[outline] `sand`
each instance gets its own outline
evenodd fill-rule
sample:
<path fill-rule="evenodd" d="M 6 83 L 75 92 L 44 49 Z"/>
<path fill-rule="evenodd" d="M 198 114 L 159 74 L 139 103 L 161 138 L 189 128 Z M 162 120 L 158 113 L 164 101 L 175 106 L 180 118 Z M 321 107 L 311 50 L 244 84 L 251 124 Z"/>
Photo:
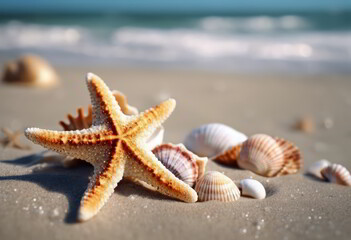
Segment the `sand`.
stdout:
<path fill-rule="evenodd" d="M 237 183 L 242 179 L 251 177 L 262 182 L 266 188 L 268 197 L 262 201 L 243 197 L 235 203 L 210 202 L 189 204 L 174 200 L 126 181 L 121 182 L 110 199 L 97 216 L 85 223 L 76 223 L 75 218 L 80 199 L 87 186 L 92 169 L 89 165 L 68 169 L 55 165 L 41 164 L 29 165 L 37 160 L 44 149 L 27 141 L 23 135 L 22 142 L 32 147 L 31 151 L 26 151 L 0 147 L 0 239 L 204 239 L 348 239 L 351 234 L 351 188 L 319 181 L 304 174 L 306 168 L 315 161 L 324 158 L 332 162 L 340 163 L 351 170 L 351 82 L 349 76 L 250 75 L 183 70 L 115 68 L 114 67 L 59 67 L 58 71 L 62 80 L 60 86 L 50 89 L 29 88 L 0 84 L 0 127 L 9 127 L 14 130 L 32 126 L 59 130 L 58 120 L 64 120 L 67 113 L 74 113 L 77 107 L 89 105 L 89 97 L 84 80 L 85 73 L 91 71 L 101 76 L 112 89 L 118 89 L 127 95 L 130 104 L 144 110 L 169 97 L 177 99 L 177 107 L 165 124 L 165 142 L 180 143 L 193 128 L 205 123 L 218 122 L 226 124 L 248 135 L 263 133 L 283 137 L 296 143 L 303 153 L 305 165 L 299 174 L 275 178 L 263 178 L 249 171 L 225 167 L 209 161 L 207 169 L 223 172 Z M 297 120 L 304 115 L 312 116 L 316 123 L 316 132 L 309 134 L 299 132 L 291 128 Z M 328 129 L 324 127 L 324 119 L 334 124 Z"/>

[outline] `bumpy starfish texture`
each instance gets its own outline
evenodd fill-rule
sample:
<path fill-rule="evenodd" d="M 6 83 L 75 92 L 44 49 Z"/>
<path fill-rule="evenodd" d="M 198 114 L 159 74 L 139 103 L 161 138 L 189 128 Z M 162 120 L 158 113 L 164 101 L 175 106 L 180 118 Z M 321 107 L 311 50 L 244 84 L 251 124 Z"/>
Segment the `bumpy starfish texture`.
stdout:
<path fill-rule="evenodd" d="M 72 131 L 56 131 L 33 128 L 26 129 L 25 134 L 30 140 L 47 148 L 68 156 L 85 160 L 94 166 L 94 174 L 82 199 L 78 214 L 78 220 L 82 221 L 90 219 L 101 209 L 113 192 L 118 183 L 123 177 L 139 179 L 154 187 L 162 194 L 187 202 L 197 202 L 197 193 L 186 184 L 177 178 L 163 166 L 146 146 L 145 142 L 150 136 L 168 117 L 175 108 L 175 100 L 170 99 L 157 106 L 135 116 L 124 115 L 108 87 L 98 76 L 88 72 L 87 77 L 87 83 L 93 107 L 93 125 L 87 129 Z"/>

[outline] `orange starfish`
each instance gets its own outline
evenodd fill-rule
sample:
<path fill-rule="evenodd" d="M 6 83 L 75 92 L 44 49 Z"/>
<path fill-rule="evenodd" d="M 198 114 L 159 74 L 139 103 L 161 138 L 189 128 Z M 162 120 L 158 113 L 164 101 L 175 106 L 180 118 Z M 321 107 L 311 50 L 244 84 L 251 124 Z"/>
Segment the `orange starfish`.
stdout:
<path fill-rule="evenodd" d="M 197 202 L 197 193 L 186 184 L 177 178 L 163 166 L 146 146 L 145 142 L 154 131 L 158 127 L 165 121 L 174 109 L 176 104 L 175 99 L 170 99 L 136 116 L 130 116 L 124 115 L 108 87 L 98 76 L 88 72 L 87 77 L 87 83 L 93 107 L 93 126 L 87 129 L 72 131 L 54 131 L 35 128 L 29 128 L 25 130 L 26 137 L 35 143 L 65 155 L 85 160 L 94 166 L 94 174 L 82 199 L 78 214 L 78 221 L 87 220 L 94 216 L 102 207 L 111 195 L 120 180 L 124 177 L 135 178 L 145 182 L 154 187 L 162 194 L 188 202 Z"/>

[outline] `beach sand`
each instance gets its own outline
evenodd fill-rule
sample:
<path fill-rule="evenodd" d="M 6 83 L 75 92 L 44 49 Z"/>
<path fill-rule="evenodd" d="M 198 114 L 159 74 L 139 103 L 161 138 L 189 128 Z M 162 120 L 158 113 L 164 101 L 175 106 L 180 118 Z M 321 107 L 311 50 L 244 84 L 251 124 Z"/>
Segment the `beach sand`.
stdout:
<path fill-rule="evenodd" d="M 317 180 L 304 174 L 308 166 L 315 161 L 325 158 L 332 162 L 339 163 L 351 170 L 351 76 L 251 75 L 184 70 L 116 68 L 110 67 L 88 67 L 59 67 L 58 72 L 61 78 L 61 85 L 51 89 L 30 88 L 0 84 L 0 127 L 8 127 L 14 130 L 32 126 L 60 130 L 58 120 L 66 120 L 66 113 L 75 113 L 76 107 L 89 105 L 90 101 L 84 78 L 86 73 L 90 71 L 100 75 L 111 89 L 118 89 L 128 96 L 129 104 L 142 111 L 170 97 L 177 99 L 177 107 L 165 124 L 165 142 L 180 143 L 192 129 L 205 123 L 217 122 L 226 124 L 246 134 L 265 133 L 295 142 L 304 155 L 304 168 L 298 174 L 275 178 L 264 178 L 245 170 L 230 168 L 209 161 L 207 169 L 223 172 L 237 183 L 242 179 L 251 177 L 263 183 L 267 191 L 267 199 L 259 200 L 242 197 L 237 202 L 225 203 L 214 201 L 189 204 L 174 200 L 126 181 L 121 182 L 108 202 L 94 218 L 85 223 L 76 223 L 75 219 L 80 200 L 87 186 L 93 168 L 89 165 L 68 169 L 55 165 L 31 165 L 45 149 L 31 143 L 22 136 L 21 141 L 33 148 L 28 151 L 0 147 L 0 239 L 173 239 L 348 239 L 351 235 L 351 188 Z M 302 116 L 312 116 L 316 123 L 316 132 L 308 134 L 294 130 L 292 126 Z M 334 123 L 330 130 L 323 126 L 326 119 Z"/>

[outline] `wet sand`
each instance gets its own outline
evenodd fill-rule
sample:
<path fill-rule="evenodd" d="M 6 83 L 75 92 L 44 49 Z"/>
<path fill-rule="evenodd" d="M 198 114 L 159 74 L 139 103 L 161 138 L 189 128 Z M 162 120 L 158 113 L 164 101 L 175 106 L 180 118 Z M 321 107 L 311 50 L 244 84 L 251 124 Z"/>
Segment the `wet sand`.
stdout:
<path fill-rule="evenodd" d="M 180 70 L 131 69 L 93 67 L 62 67 L 58 69 L 62 85 L 51 89 L 28 88 L 0 84 L 0 127 L 8 127 L 14 130 L 32 126 L 59 130 L 58 120 L 64 120 L 67 113 L 74 113 L 77 106 L 87 106 L 90 101 L 84 79 L 86 72 L 91 71 L 103 78 L 110 88 L 120 90 L 128 96 L 129 103 L 142 111 L 171 96 L 177 100 L 177 107 L 165 124 L 165 142 L 180 143 L 191 129 L 205 123 L 218 122 L 226 124 L 248 135 L 264 133 L 285 138 L 296 143 L 303 153 L 305 166 L 298 174 L 275 178 L 264 178 L 245 170 L 230 168 L 209 161 L 207 169 L 223 172 L 237 183 L 242 179 L 251 177 L 263 183 L 269 196 L 263 200 L 256 200 L 243 197 L 234 203 L 210 202 L 189 204 L 174 200 L 126 181 L 120 183 L 111 198 L 96 217 L 85 223 L 76 223 L 75 218 L 80 199 L 87 186 L 92 169 L 89 165 L 68 169 L 55 165 L 31 165 L 44 149 L 27 141 L 23 135 L 20 141 L 33 147 L 30 151 L 25 151 L 0 147 L 0 239 L 216 239 L 348 239 L 351 234 L 351 188 L 324 182 L 305 175 L 304 171 L 312 162 L 325 158 L 332 162 L 339 163 L 351 170 L 351 81 L 350 76 L 318 76 L 248 75 Z M 301 116 L 312 116 L 316 123 L 316 132 L 308 134 L 294 130 L 292 126 Z M 334 125 L 328 129 L 324 127 L 324 119 L 331 119 Z"/>

